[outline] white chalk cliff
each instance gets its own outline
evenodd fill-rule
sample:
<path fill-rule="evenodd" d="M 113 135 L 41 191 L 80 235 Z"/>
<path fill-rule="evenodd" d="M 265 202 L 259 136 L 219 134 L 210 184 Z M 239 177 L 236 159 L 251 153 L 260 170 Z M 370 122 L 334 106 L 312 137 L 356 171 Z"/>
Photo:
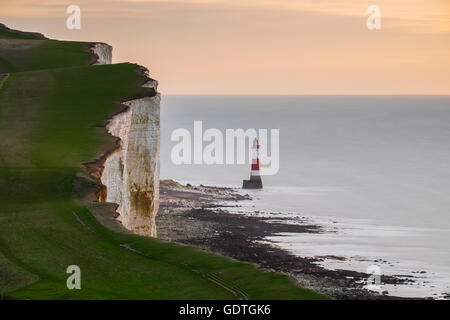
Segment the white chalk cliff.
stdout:
<path fill-rule="evenodd" d="M 125 102 L 123 103 L 129 107 L 108 121 L 106 128 L 110 134 L 120 139 L 120 147 L 110 154 L 105 160 L 101 174 L 100 179 L 105 188 L 99 196 L 99 201 L 116 203 L 118 206 L 116 210 L 118 214 L 117 219 L 122 223 L 124 227 L 136 234 L 155 237 L 156 233 L 155 217 L 159 206 L 159 179 L 160 127 L 160 93 L 154 95 Z M 111 51 L 107 45 L 96 44 L 90 49 L 99 57 L 98 65 L 111 60 L 108 56 Z M 157 81 L 150 80 L 143 86 L 154 89 L 157 93 Z"/>
<path fill-rule="evenodd" d="M 94 65 L 112 64 L 112 48 L 111 46 L 104 43 L 92 43 L 90 48 L 93 53 L 97 56 L 96 61 L 92 64 Z"/>

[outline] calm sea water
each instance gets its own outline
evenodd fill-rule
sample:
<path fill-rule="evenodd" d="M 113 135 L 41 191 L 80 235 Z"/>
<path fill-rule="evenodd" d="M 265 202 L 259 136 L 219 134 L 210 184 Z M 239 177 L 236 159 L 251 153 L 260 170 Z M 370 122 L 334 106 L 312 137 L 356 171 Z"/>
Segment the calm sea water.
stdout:
<path fill-rule="evenodd" d="M 174 165 L 169 154 L 175 143 L 170 141 L 171 132 L 177 128 L 185 128 L 193 132 L 193 120 L 203 120 L 203 128 L 233 129 L 237 128 L 280 129 L 280 169 L 278 175 L 263 177 L 265 190 L 251 192 L 255 200 L 243 203 L 242 210 L 248 212 L 257 211 L 261 214 L 279 213 L 291 218 L 295 224 L 295 217 L 306 217 L 323 226 L 327 232 L 313 235 L 281 235 L 272 239 L 294 253 L 305 256 L 334 255 L 348 257 L 346 261 L 327 260 L 322 263 L 329 268 L 348 268 L 364 272 L 369 265 L 378 264 L 383 274 L 415 274 L 416 284 L 405 286 L 384 286 L 390 293 L 406 296 L 442 296 L 450 291 L 450 96 L 163 96 L 161 111 L 161 176 L 186 182 L 239 187 L 250 171 L 249 165 Z"/>

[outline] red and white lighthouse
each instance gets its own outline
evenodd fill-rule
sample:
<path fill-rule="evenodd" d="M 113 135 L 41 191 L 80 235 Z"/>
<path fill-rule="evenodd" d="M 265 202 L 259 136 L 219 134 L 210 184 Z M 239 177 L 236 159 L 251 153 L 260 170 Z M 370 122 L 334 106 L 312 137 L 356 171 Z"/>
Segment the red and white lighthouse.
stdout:
<path fill-rule="evenodd" d="M 243 189 L 262 189 L 263 187 L 261 178 L 260 173 L 259 149 L 260 148 L 259 141 L 256 137 L 253 142 L 252 151 L 252 164 L 251 169 L 250 180 L 243 180 Z"/>

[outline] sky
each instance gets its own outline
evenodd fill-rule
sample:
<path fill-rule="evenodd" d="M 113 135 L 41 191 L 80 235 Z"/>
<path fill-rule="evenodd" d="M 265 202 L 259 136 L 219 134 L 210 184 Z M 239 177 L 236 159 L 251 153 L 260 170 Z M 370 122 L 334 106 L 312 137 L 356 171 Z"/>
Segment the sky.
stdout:
<path fill-rule="evenodd" d="M 132 62 L 147 66 L 152 77 L 158 80 L 162 94 L 437 94 L 450 94 L 450 0 L 182 0 L 0 0 L 0 21 L 12 28 L 40 32 L 53 39 L 107 42 L 114 47 L 113 62 Z M 66 26 L 68 5 L 78 5 L 81 9 L 81 30 L 69 30 Z M 381 8 L 381 30 L 369 30 L 366 25 L 369 15 L 366 11 L 371 4 Z"/>

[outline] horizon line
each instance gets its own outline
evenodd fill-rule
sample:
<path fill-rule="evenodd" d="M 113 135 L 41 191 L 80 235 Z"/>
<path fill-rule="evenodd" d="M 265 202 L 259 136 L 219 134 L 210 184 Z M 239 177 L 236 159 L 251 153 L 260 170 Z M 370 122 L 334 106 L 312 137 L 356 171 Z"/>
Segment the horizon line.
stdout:
<path fill-rule="evenodd" d="M 450 96 L 450 93 L 444 94 L 404 94 L 261 94 L 249 93 L 239 94 L 227 93 L 223 94 L 219 93 L 206 94 L 198 93 L 170 93 L 158 92 L 163 95 L 180 96 Z"/>

